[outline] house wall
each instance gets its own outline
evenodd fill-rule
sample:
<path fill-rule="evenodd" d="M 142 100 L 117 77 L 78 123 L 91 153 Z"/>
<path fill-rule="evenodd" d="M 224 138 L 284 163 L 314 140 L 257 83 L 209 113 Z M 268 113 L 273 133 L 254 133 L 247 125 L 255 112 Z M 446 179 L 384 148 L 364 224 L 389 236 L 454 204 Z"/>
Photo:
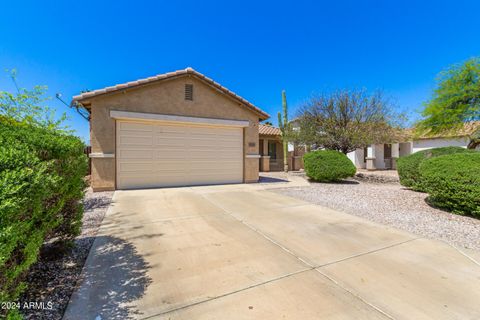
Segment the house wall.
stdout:
<path fill-rule="evenodd" d="M 406 142 L 402 143 L 399 143 L 399 157 L 401 157 L 409 155 L 413 152 L 412 147 L 412 142 Z"/>
<path fill-rule="evenodd" d="M 347 153 L 347 156 L 357 168 L 366 168 L 366 164 L 364 161 L 364 150 L 362 149 L 356 149 L 355 151 Z"/>
<path fill-rule="evenodd" d="M 469 141 L 468 138 L 435 138 L 433 139 L 423 139 L 410 142 L 405 142 L 399 143 L 399 157 L 407 156 L 415 152 L 433 148 L 453 146 L 458 146 L 466 149 Z M 374 144 L 375 152 L 375 165 L 376 169 L 385 169 L 384 148 L 384 144 Z M 363 161 L 363 149 L 358 149 L 347 154 L 348 158 L 354 163 L 357 168 L 365 168 L 365 164 Z"/>
<path fill-rule="evenodd" d="M 428 149 L 441 147 L 454 146 L 458 146 L 466 149 L 469 141 L 467 137 L 463 138 L 440 138 L 424 139 L 413 141 L 413 152 L 416 152 Z"/>
<path fill-rule="evenodd" d="M 384 150 L 384 144 L 376 144 L 374 145 L 375 149 L 375 161 L 374 161 L 376 170 L 377 169 L 385 169 Z"/>
<path fill-rule="evenodd" d="M 222 93 L 217 91 L 194 77 L 186 76 L 138 88 L 133 88 L 114 94 L 96 97 L 91 102 L 91 144 L 93 153 L 110 153 L 115 154 L 115 120 L 110 117 L 110 110 L 114 110 L 187 116 L 239 120 L 248 120 L 250 124 L 244 131 L 244 154 L 259 154 L 258 143 L 258 116 L 241 104 Z M 93 158 L 92 163 L 92 187 L 96 190 L 115 190 L 115 169 L 116 165 L 115 158 Z M 257 158 L 244 158 L 244 182 L 258 182 L 259 163 Z M 185 84 L 194 84 L 193 101 L 185 101 L 184 96 Z"/>

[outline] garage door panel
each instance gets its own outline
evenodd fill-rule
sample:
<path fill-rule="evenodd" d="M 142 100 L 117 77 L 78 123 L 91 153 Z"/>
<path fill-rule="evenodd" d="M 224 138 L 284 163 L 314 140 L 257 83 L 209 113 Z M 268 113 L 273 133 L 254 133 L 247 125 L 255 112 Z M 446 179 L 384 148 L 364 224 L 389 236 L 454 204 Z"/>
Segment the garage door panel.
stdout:
<path fill-rule="evenodd" d="M 121 148 L 119 152 L 118 151 L 118 156 L 121 159 L 129 160 L 128 159 L 134 160 L 139 159 L 137 160 L 144 159 L 154 159 L 154 153 L 152 150 L 140 149 L 127 149 Z"/>
<path fill-rule="evenodd" d="M 120 128 L 122 133 L 128 132 L 134 134 L 140 134 L 143 132 L 151 132 L 153 131 L 155 127 L 153 125 L 145 123 L 129 122 L 117 122 L 117 126 Z"/>
<path fill-rule="evenodd" d="M 177 124 L 155 123 L 139 123 L 119 121 L 117 125 L 117 187 L 121 189 L 193 185 L 227 183 L 240 183 L 243 179 L 243 130 L 239 128 L 213 127 L 195 125 L 191 126 Z"/>
<path fill-rule="evenodd" d="M 119 162 L 117 170 L 118 170 L 122 173 L 126 174 L 131 173 L 135 174 L 138 173 L 144 172 L 151 173 L 152 171 L 152 167 L 154 164 L 154 162 L 141 162 L 135 161 L 137 162 Z"/>
<path fill-rule="evenodd" d="M 153 141 L 151 137 L 139 136 L 120 136 L 119 143 L 121 145 L 130 145 L 139 146 L 137 145 L 145 146 L 149 146 L 153 145 Z"/>
<path fill-rule="evenodd" d="M 167 160 L 180 160 L 178 161 L 187 160 L 189 156 L 185 154 L 185 151 L 170 149 L 172 150 L 166 151 L 155 151 L 155 159 L 160 161 Z"/>

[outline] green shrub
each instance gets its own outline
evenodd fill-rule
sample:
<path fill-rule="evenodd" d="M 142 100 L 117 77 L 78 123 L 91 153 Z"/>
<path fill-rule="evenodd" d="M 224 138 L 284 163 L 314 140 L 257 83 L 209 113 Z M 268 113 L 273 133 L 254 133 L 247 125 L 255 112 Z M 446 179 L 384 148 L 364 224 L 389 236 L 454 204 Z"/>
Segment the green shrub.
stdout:
<path fill-rule="evenodd" d="M 460 153 L 442 156 L 430 159 L 422 162 L 419 169 L 425 190 L 429 193 L 428 201 L 435 206 L 446 209 L 458 214 L 462 214 L 471 215 L 480 218 L 480 152 L 474 152 L 470 153 Z"/>
<path fill-rule="evenodd" d="M 458 147 L 443 147 L 437 148 L 429 149 L 417 152 L 412 154 L 408 156 L 402 157 L 397 160 L 397 169 L 399 176 L 401 184 L 414 190 L 419 191 L 425 191 L 423 185 L 421 177 L 419 171 L 419 167 L 422 162 L 427 159 L 444 155 L 459 153 L 466 153 L 471 151 L 464 148 Z"/>
<path fill-rule="evenodd" d="M 338 181 L 345 178 L 354 176 L 356 172 L 356 168 L 346 155 L 340 152 L 331 150 L 321 150 L 319 151 L 310 152 L 304 155 L 304 166 L 306 174 L 308 177 L 316 181 L 325 182 L 329 182 Z"/>
<path fill-rule="evenodd" d="M 83 209 L 80 201 L 83 197 L 85 186 L 84 177 L 87 170 L 86 157 L 83 153 L 83 143 L 77 138 L 58 131 L 49 130 L 29 125 L 16 123 L 10 120 L 0 118 L 0 301 L 15 301 L 26 287 L 22 282 L 30 266 L 36 261 L 40 248 L 45 241 L 51 240 L 66 246 L 79 233 Z M 0 317 L 5 316 L 6 310 L 0 310 Z M 15 315 L 11 312 L 9 318 Z"/>

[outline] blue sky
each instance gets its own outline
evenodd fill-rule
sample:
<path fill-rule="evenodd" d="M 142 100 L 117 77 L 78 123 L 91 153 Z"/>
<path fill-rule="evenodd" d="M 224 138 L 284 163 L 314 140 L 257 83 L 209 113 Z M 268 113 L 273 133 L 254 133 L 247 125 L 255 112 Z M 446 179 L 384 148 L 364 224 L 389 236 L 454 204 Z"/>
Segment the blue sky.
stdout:
<path fill-rule="evenodd" d="M 313 93 L 343 88 L 381 89 L 414 118 L 434 87 L 436 74 L 449 65 L 480 54 L 480 1 L 294 1 L 289 2 L 275 1 L 118 1 L 10 1 L 3 4 L 0 22 L 0 69 L 17 68 L 20 86 L 30 87 L 36 84 L 48 85 L 50 96 L 60 91 L 67 101 L 84 89 L 96 89 L 190 66 L 203 73 L 270 113 L 274 123 L 281 104 L 281 90 L 286 89 L 291 112 Z M 54 99 L 48 104 L 70 115 L 69 125 L 88 142 L 88 123 Z M 15 90 L 6 73 L 0 73 L 0 90 Z"/>

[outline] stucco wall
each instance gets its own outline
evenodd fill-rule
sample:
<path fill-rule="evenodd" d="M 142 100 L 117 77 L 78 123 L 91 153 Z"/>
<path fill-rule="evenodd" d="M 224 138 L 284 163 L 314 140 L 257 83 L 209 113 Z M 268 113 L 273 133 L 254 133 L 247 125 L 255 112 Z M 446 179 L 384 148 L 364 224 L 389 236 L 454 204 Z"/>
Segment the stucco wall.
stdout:
<path fill-rule="evenodd" d="M 466 148 L 469 142 L 468 138 L 435 138 L 433 139 L 427 139 L 417 140 L 413 142 L 413 152 L 421 151 L 427 149 L 442 147 L 453 146 L 457 146 Z"/>
<path fill-rule="evenodd" d="M 115 120 L 110 117 L 110 110 L 114 110 L 187 116 L 239 120 L 248 120 L 250 124 L 244 131 L 244 155 L 251 154 L 258 154 L 258 116 L 254 113 L 236 101 L 213 89 L 196 78 L 190 76 L 186 76 L 138 88 L 136 88 L 110 95 L 100 96 L 91 101 L 91 144 L 93 153 L 115 153 Z M 95 190 L 111 190 L 115 188 L 115 159 L 101 158 L 93 158 L 92 163 L 92 185 Z M 244 158 L 244 182 L 258 182 L 258 159 L 252 158 Z M 193 101 L 185 101 L 184 96 L 185 84 L 194 84 Z"/>
<path fill-rule="evenodd" d="M 407 142 L 403 143 L 399 143 L 399 157 L 407 156 L 411 154 L 412 152 L 412 146 L 413 142 Z"/>
<path fill-rule="evenodd" d="M 364 150 L 359 148 L 354 151 L 347 153 L 347 156 L 357 168 L 366 168 L 366 164 L 364 161 Z"/>
<path fill-rule="evenodd" d="M 375 159 L 374 164 L 375 162 L 375 168 L 380 169 L 385 169 L 384 150 L 384 145 L 382 144 L 376 144 L 374 145 L 375 149 Z"/>

